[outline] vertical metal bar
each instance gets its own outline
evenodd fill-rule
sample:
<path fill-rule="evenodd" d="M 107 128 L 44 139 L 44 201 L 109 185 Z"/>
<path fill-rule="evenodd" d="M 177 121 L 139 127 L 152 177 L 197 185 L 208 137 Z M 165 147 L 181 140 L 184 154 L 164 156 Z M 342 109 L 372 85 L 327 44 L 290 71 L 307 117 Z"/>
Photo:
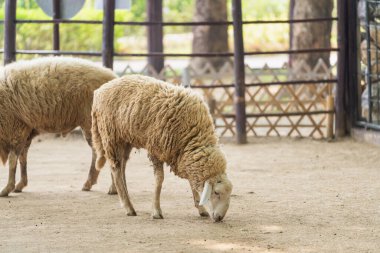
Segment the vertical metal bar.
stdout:
<path fill-rule="evenodd" d="M 293 41 L 294 25 L 293 23 L 289 23 L 289 49 L 292 50 L 293 48 Z M 294 14 L 295 0 L 290 0 L 289 7 L 289 20 L 293 20 L 294 18 Z M 290 54 L 289 55 L 288 60 L 290 68 L 292 65 L 292 58 Z"/>
<path fill-rule="evenodd" d="M 349 112 L 347 115 L 346 128 L 349 134 L 351 130 L 359 116 L 359 89 L 360 85 L 359 84 L 360 62 L 358 54 L 360 48 L 359 47 L 360 40 L 359 39 L 360 33 L 358 24 L 357 1 L 348 1 L 347 6 L 347 30 L 348 52 L 346 67 L 347 65 L 347 81 L 348 85 L 347 100 L 346 105 Z"/>
<path fill-rule="evenodd" d="M 12 62 L 16 60 L 16 53 L 15 55 L 16 47 L 16 22 L 15 24 L 16 16 L 17 0 L 6 0 L 5 5 L 5 9 L 4 30 L 4 65 Z"/>
<path fill-rule="evenodd" d="M 379 63 L 378 54 L 379 56 L 378 43 L 379 41 L 377 40 L 378 36 L 378 23 L 375 21 L 373 25 L 374 25 L 375 29 L 375 37 L 374 41 L 375 45 L 375 55 L 376 73 L 376 78 L 374 79 L 378 80 L 373 84 L 371 85 L 375 85 L 376 91 L 376 99 L 374 99 L 374 104 L 375 102 L 376 106 L 377 111 L 375 112 L 376 114 L 376 119 L 375 117 L 376 122 L 373 123 L 378 124 L 379 124 L 379 108 L 380 110 L 379 103 Z M 376 5 L 375 9 L 379 8 L 378 7 L 378 3 L 375 3 Z"/>
<path fill-rule="evenodd" d="M 241 0 L 233 0 L 232 3 L 233 28 L 234 30 L 234 63 L 235 85 L 235 95 L 234 100 L 236 119 L 236 124 L 237 140 L 238 144 L 242 144 L 247 143 L 246 126 L 246 118 L 245 95 L 245 74 L 244 51 L 243 32 L 242 15 L 242 11 Z"/>
<path fill-rule="evenodd" d="M 60 50 L 60 38 L 59 29 L 59 25 L 58 23 L 54 23 L 53 28 L 53 50 Z M 59 14 L 61 13 L 60 9 L 60 0 L 53 0 L 53 20 L 59 19 L 61 15 Z"/>
<path fill-rule="evenodd" d="M 347 45 L 348 41 L 347 38 L 347 28 L 346 24 L 347 22 L 347 0 L 338 0 L 337 10 L 338 12 L 338 45 L 339 49 L 338 56 L 338 71 L 337 76 L 338 80 L 335 97 L 335 131 L 336 137 L 342 137 L 346 135 L 346 118 L 345 101 L 347 82 Z"/>
<path fill-rule="evenodd" d="M 372 123 L 372 103 L 371 99 L 372 95 L 372 71 L 371 50 L 371 46 L 370 41 L 371 43 L 370 28 L 370 24 L 368 15 L 369 11 L 369 7 L 368 2 L 367 0 L 365 3 L 366 4 L 365 9 L 365 14 L 366 32 L 367 52 L 367 65 L 368 71 L 367 69 L 368 95 L 368 101 L 369 105 L 368 114 L 369 120 L 368 118 L 369 123 Z"/>
<path fill-rule="evenodd" d="M 104 66 L 108 68 L 113 68 L 113 64 L 114 44 L 114 30 L 115 8 L 115 0 L 104 0 L 103 3 L 103 13 L 104 11 L 103 24 L 102 57 L 102 61 Z"/>
<path fill-rule="evenodd" d="M 163 26 L 159 24 L 155 25 L 151 25 L 147 27 L 148 31 L 147 30 L 148 36 L 148 49 L 149 53 L 163 53 Z M 162 0 L 147 0 L 147 11 L 148 21 L 153 22 L 162 22 L 163 18 L 162 13 Z M 164 57 L 160 56 L 158 57 L 152 56 L 148 56 L 148 64 L 154 67 L 157 73 L 160 73 L 164 66 Z"/>

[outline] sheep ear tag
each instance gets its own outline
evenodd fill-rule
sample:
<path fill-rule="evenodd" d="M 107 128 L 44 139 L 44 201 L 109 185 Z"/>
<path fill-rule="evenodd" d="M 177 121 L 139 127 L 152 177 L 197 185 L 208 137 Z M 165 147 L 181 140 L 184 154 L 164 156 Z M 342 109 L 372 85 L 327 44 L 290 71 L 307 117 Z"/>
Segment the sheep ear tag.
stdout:
<path fill-rule="evenodd" d="M 207 204 L 207 203 L 209 200 L 211 196 L 211 192 L 212 188 L 209 182 L 207 181 L 206 180 L 205 185 L 203 191 L 201 195 L 201 197 L 199 205 L 203 206 L 203 205 Z"/>

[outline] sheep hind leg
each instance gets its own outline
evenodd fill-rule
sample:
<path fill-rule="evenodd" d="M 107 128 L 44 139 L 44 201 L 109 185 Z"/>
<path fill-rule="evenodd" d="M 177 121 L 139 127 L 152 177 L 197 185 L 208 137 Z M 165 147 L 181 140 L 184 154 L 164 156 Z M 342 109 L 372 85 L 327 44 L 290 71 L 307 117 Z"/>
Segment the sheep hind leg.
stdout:
<path fill-rule="evenodd" d="M 99 171 L 95 169 L 96 157 L 96 153 L 93 149 L 92 151 L 92 159 L 90 168 L 87 181 L 85 183 L 82 188 L 82 191 L 90 191 L 93 185 L 95 185 L 97 182 L 98 177 L 99 173 Z"/>
<path fill-rule="evenodd" d="M 92 159 L 87 181 L 84 184 L 82 188 L 82 191 L 90 191 L 93 185 L 96 185 L 99 173 L 99 172 L 95 167 L 97 155 L 92 146 L 92 141 L 91 134 L 90 130 L 85 130 L 87 129 L 91 129 L 89 128 L 82 127 L 82 132 L 89 146 L 91 147 L 92 151 Z"/>
<path fill-rule="evenodd" d="M 30 138 L 21 152 L 19 158 L 21 175 L 21 179 L 20 180 L 17 184 L 15 188 L 14 192 L 18 192 L 16 193 L 22 192 L 23 188 L 27 186 L 28 182 L 27 171 L 27 157 L 29 148 L 31 144 L 32 139 Z"/>
<path fill-rule="evenodd" d="M 195 206 L 198 210 L 200 216 L 203 217 L 209 217 L 209 213 L 207 211 L 204 207 L 199 205 L 200 199 L 200 197 L 197 191 L 192 188 L 191 187 L 193 196 Z"/>
<path fill-rule="evenodd" d="M 130 216 L 136 216 L 136 213 L 130 200 L 129 197 L 127 189 L 125 174 L 125 169 L 126 163 L 129 158 L 129 155 L 132 149 L 131 145 L 127 145 L 125 149 L 124 156 L 121 160 L 123 160 L 121 162 L 116 159 L 114 159 L 114 165 L 111 166 L 111 170 L 113 178 L 121 204 L 127 211 L 127 215 Z"/>
<path fill-rule="evenodd" d="M 0 197 L 6 197 L 11 192 L 15 189 L 15 176 L 16 172 L 17 164 L 18 157 L 14 151 L 11 151 L 9 155 L 9 174 L 8 183 L 6 187 L 0 192 Z"/>
<path fill-rule="evenodd" d="M 153 201 L 152 216 L 153 219 L 163 219 L 162 210 L 161 212 L 160 203 L 160 197 L 162 186 L 164 179 L 163 163 L 156 158 L 152 156 L 150 156 L 150 160 L 152 161 L 154 169 L 155 183 L 155 189 Z"/>

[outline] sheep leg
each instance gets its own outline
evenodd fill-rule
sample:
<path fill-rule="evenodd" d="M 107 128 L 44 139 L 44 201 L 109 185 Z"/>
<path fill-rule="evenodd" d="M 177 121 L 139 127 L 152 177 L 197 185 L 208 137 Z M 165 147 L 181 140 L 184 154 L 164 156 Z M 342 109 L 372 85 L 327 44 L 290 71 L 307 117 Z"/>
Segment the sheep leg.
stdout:
<path fill-rule="evenodd" d="M 93 185 L 94 185 L 97 183 L 97 179 L 99 174 L 99 171 L 95 169 L 96 160 L 97 156 L 96 153 L 92 147 L 92 142 L 91 131 L 85 129 L 91 129 L 89 126 L 88 128 L 82 127 L 82 132 L 89 146 L 91 147 L 92 151 L 92 159 L 90 168 L 87 181 L 85 183 L 82 188 L 82 191 L 90 191 Z"/>
<path fill-rule="evenodd" d="M 117 191 L 114 181 L 112 174 L 111 172 L 111 174 L 112 182 L 110 187 L 109 188 L 108 194 L 111 195 L 116 195 L 117 193 Z"/>
<path fill-rule="evenodd" d="M 195 207 L 197 208 L 200 215 L 200 216 L 205 217 L 209 217 L 209 215 L 207 211 L 204 207 L 199 205 L 200 199 L 199 193 L 191 187 L 194 201 Z"/>
<path fill-rule="evenodd" d="M 30 139 L 26 144 L 26 145 L 21 152 L 19 158 L 21 175 L 21 179 L 20 180 L 16 186 L 14 192 L 22 192 L 23 188 L 27 186 L 28 182 L 27 171 L 27 156 L 29 148 L 31 144 L 32 139 Z"/>
<path fill-rule="evenodd" d="M 91 166 L 89 172 L 87 181 L 85 183 L 82 188 L 82 191 L 90 191 L 93 185 L 97 183 L 97 179 L 99 174 L 99 171 L 95 169 L 96 157 L 96 153 L 93 149 L 92 151 L 92 159 Z"/>
<path fill-rule="evenodd" d="M 18 157 L 14 151 L 11 151 L 9 155 L 9 174 L 8 183 L 6 187 L 1 191 L 0 196 L 1 197 L 6 197 L 11 192 L 15 189 L 15 177 L 17 165 L 17 161 Z"/>
<path fill-rule="evenodd" d="M 161 212 L 160 203 L 160 197 L 162 186 L 164 179 L 163 163 L 151 155 L 150 158 L 153 163 L 155 180 L 155 189 L 153 201 L 152 216 L 153 219 L 163 219 L 162 210 Z"/>
<path fill-rule="evenodd" d="M 130 200 L 128 194 L 125 176 L 125 169 L 126 163 L 129 157 L 129 155 L 132 149 L 132 147 L 128 145 L 126 148 L 123 159 L 122 157 L 122 162 L 120 162 L 116 159 L 113 160 L 115 161 L 113 166 L 111 166 L 111 170 L 113 178 L 117 191 L 121 204 L 127 211 L 127 215 L 130 216 L 136 216 L 136 213 Z"/>

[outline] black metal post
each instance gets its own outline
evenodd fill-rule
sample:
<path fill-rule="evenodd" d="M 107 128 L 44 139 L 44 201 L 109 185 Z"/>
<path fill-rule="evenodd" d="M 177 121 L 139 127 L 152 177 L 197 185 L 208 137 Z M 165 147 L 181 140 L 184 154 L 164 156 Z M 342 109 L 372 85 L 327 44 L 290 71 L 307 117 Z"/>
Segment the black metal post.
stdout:
<path fill-rule="evenodd" d="M 359 82 L 360 64 L 358 55 L 359 49 L 360 37 L 359 25 L 358 27 L 357 1 L 348 1 L 347 10 L 347 33 L 348 49 L 347 74 L 348 90 L 347 98 L 348 100 L 346 104 L 349 112 L 347 116 L 346 127 L 349 134 L 352 128 L 355 124 L 359 117 L 359 103 L 360 95 L 359 86 L 360 88 Z"/>
<path fill-rule="evenodd" d="M 102 57 L 103 65 L 108 68 L 113 68 L 113 64 L 114 44 L 114 29 L 115 7 L 115 0 L 104 0 L 103 3 L 103 10 L 104 14 L 103 21 L 103 32 L 102 53 Z"/>
<path fill-rule="evenodd" d="M 347 21 L 347 5 L 348 1 L 344 0 L 338 0 L 338 4 L 337 8 L 338 12 L 338 45 L 339 49 L 338 56 L 338 71 L 337 76 L 338 80 L 335 97 L 335 136 L 339 138 L 346 135 L 346 112 L 345 107 L 346 99 L 347 77 L 347 68 L 348 46 Z"/>
<path fill-rule="evenodd" d="M 17 0 L 6 0 L 5 5 L 5 9 L 4 30 L 4 65 L 12 62 L 16 60 L 16 53 L 15 55 L 16 47 L 16 24 L 15 22 L 16 18 L 16 14 Z"/>
<path fill-rule="evenodd" d="M 242 11 L 241 0 L 232 0 L 232 10 L 234 34 L 234 62 L 235 84 L 235 95 L 234 99 L 236 119 L 237 144 L 243 144 L 247 143 L 246 126 L 246 118 L 245 95 L 245 72 L 244 51 L 243 32 L 242 15 Z"/>
<path fill-rule="evenodd" d="M 292 50 L 293 48 L 293 41 L 294 25 L 293 23 L 289 23 L 289 49 Z M 290 21 L 294 20 L 294 14 L 295 0 L 290 0 L 289 7 L 289 19 Z M 292 66 L 292 62 L 291 60 L 292 58 L 290 54 L 288 60 L 290 68 Z"/>
<path fill-rule="evenodd" d="M 60 40 L 59 23 L 54 23 L 53 30 L 53 50 L 60 50 Z M 60 0 L 53 0 L 53 20 L 55 20 L 60 19 L 61 15 L 60 14 Z"/>
<path fill-rule="evenodd" d="M 148 31 L 147 30 L 148 36 L 148 49 L 149 53 L 163 53 L 163 26 L 160 24 L 156 24 L 154 25 L 150 25 L 147 27 Z M 162 9 L 162 0 L 147 0 L 147 14 L 149 22 L 163 22 Z M 160 73 L 164 66 L 164 57 L 160 56 L 148 56 L 148 64 L 154 67 L 157 73 Z"/>

